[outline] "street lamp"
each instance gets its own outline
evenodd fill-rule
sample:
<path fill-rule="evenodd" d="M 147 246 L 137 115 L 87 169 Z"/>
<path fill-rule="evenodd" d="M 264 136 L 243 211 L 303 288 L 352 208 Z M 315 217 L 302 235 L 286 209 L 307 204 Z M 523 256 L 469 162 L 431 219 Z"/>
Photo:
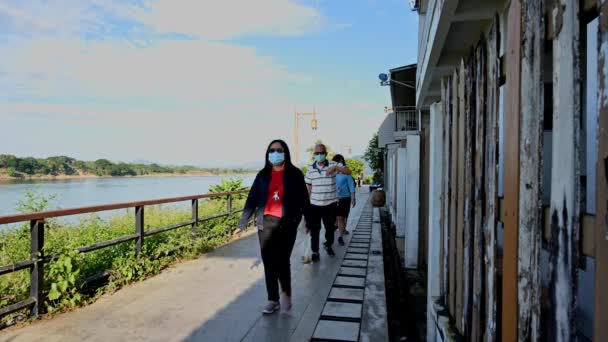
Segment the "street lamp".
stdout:
<path fill-rule="evenodd" d="M 312 131 L 316 131 L 318 128 L 318 121 L 316 117 L 317 114 L 314 108 L 312 113 L 300 113 L 294 110 L 294 122 L 295 120 L 294 129 L 294 163 L 297 165 L 299 161 L 299 138 L 298 134 L 299 130 L 299 116 L 312 116 L 311 122 L 310 122 Z"/>

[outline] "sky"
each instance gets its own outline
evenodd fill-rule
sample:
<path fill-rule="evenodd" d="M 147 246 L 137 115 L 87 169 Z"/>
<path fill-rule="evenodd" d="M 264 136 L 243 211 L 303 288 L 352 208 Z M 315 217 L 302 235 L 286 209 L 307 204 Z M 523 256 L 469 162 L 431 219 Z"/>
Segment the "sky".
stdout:
<path fill-rule="evenodd" d="M 353 155 L 361 154 L 384 117 L 384 106 L 390 106 L 389 88 L 379 86 L 378 74 L 416 61 L 418 19 L 406 0 L 143 0 L 0 0 L 0 153 L 39 157 L 66 155 L 85 160 L 105 158 L 115 161 L 145 160 L 168 164 L 187 164 L 203 166 L 236 166 L 262 160 L 268 141 L 281 137 L 292 147 L 294 140 L 294 112 L 318 112 L 319 129 L 314 133 L 310 128 L 310 118 L 301 118 L 299 131 L 301 152 L 316 139 L 321 139 L 335 150 L 341 151 L 351 147 Z"/>

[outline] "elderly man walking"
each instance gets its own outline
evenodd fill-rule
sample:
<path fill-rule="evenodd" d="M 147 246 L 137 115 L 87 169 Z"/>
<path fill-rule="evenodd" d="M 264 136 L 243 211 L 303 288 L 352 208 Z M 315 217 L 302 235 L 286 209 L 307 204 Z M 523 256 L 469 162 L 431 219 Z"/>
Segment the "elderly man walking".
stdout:
<path fill-rule="evenodd" d="M 305 179 L 310 196 L 310 203 L 309 214 L 306 220 L 307 228 L 311 235 L 312 262 L 319 261 L 319 242 L 321 223 L 322 221 L 325 228 L 325 249 L 328 255 L 333 256 L 335 254 L 332 248 L 334 242 L 336 215 L 337 204 L 336 179 L 336 173 L 341 173 L 349 175 L 352 173 L 349 169 L 334 162 L 327 160 L 327 150 L 324 144 L 317 144 L 314 151 L 315 161 L 308 169 Z"/>

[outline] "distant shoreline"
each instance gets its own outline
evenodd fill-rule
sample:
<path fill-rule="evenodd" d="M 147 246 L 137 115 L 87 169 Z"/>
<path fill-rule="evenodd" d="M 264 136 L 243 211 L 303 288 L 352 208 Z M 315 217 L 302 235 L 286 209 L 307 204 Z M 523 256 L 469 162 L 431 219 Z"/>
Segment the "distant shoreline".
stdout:
<path fill-rule="evenodd" d="M 247 173 L 223 173 L 201 172 L 190 172 L 186 173 L 160 173 L 131 176 L 100 176 L 92 174 L 62 175 L 36 175 L 20 177 L 12 177 L 5 174 L 0 174 L 0 182 L 17 181 L 48 180 L 60 180 L 83 179 L 108 178 L 130 178 L 171 177 L 228 177 L 251 176 L 255 175 L 255 172 Z"/>

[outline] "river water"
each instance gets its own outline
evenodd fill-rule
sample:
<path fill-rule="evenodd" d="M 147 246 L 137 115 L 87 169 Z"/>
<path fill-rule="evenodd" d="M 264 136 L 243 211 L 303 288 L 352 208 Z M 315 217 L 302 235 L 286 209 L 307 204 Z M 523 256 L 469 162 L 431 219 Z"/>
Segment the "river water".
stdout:
<path fill-rule="evenodd" d="M 124 178 L 100 178 L 35 181 L 18 181 L 0 182 L 0 215 L 14 214 L 17 201 L 23 197 L 26 189 L 37 190 L 47 195 L 56 195 L 55 207 L 66 208 L 134 201 L 183 196 L 207 193 L 210 186 L 221 183 L 222 176 L 177 176 L 175 177 L 146 177 Z M 250 186 L 255 176 L 237 176 L 242 179 L 244 186 Z M 184 207 L 188 207 L 189 203 L 183 202 Z"/>

